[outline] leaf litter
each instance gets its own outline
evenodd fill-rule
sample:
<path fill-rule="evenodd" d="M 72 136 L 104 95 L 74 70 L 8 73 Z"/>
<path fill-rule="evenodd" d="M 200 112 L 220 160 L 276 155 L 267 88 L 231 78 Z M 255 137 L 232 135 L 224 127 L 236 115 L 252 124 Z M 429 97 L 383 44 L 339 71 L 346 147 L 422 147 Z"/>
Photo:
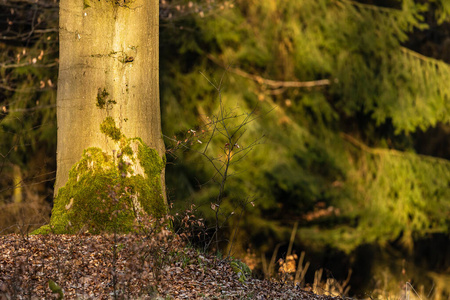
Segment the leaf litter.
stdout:
<path fill-rule="evenodd" d="M 202 253 L 191 247 L 186 246 L 177 239 L 153 239 L 149 236 L 136 234 L 116 235 L 88 235 L 33 235 L 25 236 L 13 234 L 0 236 L 0 300 L 13 299 L 60 299 L 61 295 L 53 291 L 49 286 L 49 281 L 55 290 L 61 287 L 65 299 L 302 299 L 327 300 L 344 298 L 322 295 L 318 295 L 287 282 L 249 278 L 242 282 L 230 265 L 230 260 Z"/>

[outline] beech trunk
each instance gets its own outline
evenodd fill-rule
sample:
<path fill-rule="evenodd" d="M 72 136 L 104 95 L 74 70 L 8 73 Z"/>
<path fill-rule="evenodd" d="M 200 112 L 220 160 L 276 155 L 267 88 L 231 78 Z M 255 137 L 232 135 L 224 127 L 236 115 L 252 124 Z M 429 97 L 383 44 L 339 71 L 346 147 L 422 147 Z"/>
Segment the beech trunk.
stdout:
<path fill-rule="evenodd" d="M 57 142 L 57 170 L 55 188 L 55 197 L 60 189 L 69 179 L 69 171 L 76 162 L 80 160 L 84 150 L 90 147 L 96 147 L 111 155 L 119 151 L 117 144 L 100 131 L 100 124 L 108 117 L 112 117 L 123 134 L 128 137 L 139 137 L 151 148 L 155 149 L 162 158 L 164 154 L 164 146 L 161 135 L 161 128 L 159 94 L 159 0 L 60 0 L 60 62 L 57 97 L 57 123 L 58 127 Z M 164 172 L 161 172 L 161 181 L 164 192 Z"/>

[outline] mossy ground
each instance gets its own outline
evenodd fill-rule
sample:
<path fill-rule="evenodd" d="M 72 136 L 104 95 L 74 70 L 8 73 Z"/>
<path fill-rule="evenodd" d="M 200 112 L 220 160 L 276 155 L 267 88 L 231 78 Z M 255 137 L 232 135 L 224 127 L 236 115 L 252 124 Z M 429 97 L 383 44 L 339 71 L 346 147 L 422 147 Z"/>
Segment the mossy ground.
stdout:
<path fill-rule="evenodd" d="M 120 132 L 119 151 L 112 156 L 94 147 L 85 150 L 80 161 L 73 166 L 69 174 L 69 179 L 65 186 L 60 189 L 54 202 L 50 224 L 42 227 L 33 233 L 74 233 L 87 231 L 92 233 L 107 232 L 129 232 L 134 230 L 138 220 L 146 215 L 150 215 L 157 218 L 162 217 L 167 211 L 161 184 L 161 173 L 165 166 L 165 159 L 160 157 L 157 151 L 149 147 L 139 138 L 132 138 L 128 139 Z M 103 132 L 116 141 L 117 134 L 111 135 L 107 132 Z M 111 120 L 107 119 L 102 125 L 111 125 Z M 109 127 L 118 130 L 114 125 Z"/>

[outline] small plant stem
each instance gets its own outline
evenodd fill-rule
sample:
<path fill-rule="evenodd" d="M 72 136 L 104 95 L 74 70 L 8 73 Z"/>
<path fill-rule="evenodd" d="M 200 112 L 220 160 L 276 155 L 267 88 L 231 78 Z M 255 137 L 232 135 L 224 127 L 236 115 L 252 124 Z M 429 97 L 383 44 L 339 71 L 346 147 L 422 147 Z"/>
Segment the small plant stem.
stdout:
<path fill-rule="evenodd" d="M 219 193 L 217 200 L 217 204 L 219 205 L 216 210 L 215 212 L 215 216 L 216 222 L 215 227 L 216 235 L 215 233 L 216 241 L 216 248 L 218 251 L 219 247 L 219 240 L 218 233 L 220 229 L 219 220 L 219 212 L 223 198 L 224 191 L 225 185 L 227 178 L 228 170 L 230 165 L 231 157 L 231 153 L 232 147 L 230 142 L 230 148 L 228 149 L 227 156 L 227 160 L 225 164 L 225 169 L 223 174 L 221 183 Z"/>
<path fill-rule="evenodd" d="M 118 299 L 117 290 L 117 279 L 116 274 L 117 254 L 117 228 L 116 224 L 117 220 L 115 220 L 114 223 L 113 242 L 113 254 L 112 271 L 113 291 L 114 299 L 116 300 Z"/>
<path fill-rule="evenodd" d="M 298 221 L 296 221 L 293 228 L 291 235 L 289 244 L 287 253 L 286 258 L 291 255 L 294 241 L 298 226 Z"/>

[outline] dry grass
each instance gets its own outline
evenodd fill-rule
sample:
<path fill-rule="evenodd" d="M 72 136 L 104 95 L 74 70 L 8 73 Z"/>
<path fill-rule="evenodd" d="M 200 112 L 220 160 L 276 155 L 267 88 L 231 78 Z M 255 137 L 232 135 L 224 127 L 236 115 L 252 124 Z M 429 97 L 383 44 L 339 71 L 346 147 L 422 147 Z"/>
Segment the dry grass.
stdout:
<path fill-rule="evenodd" d="M 0 204 L 0 234 L 17 233 L 27 233 L 41 226 L 49 221 L 49 218 L 44 216 L 49 216 L 51 211 L 50 205 L 43 200 L 36 200 L 24 202 L 16 203 Z"/>

